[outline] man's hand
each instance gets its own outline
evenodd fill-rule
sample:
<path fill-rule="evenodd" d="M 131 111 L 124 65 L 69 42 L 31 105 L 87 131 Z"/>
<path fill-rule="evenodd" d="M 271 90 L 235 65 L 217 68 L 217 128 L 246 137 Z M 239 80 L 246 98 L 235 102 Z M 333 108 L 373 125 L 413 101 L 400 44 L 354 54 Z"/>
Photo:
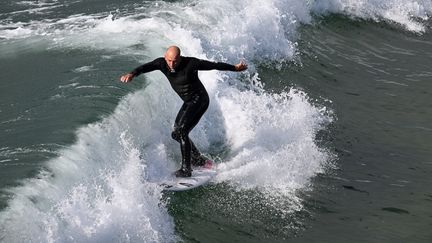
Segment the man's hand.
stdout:
<path fill-rule="evenodd" d="M 236 64 L 235 67 L 236 71 L 243 71 L 247 69 L 247 65 L 243 59 L 242 59 L 239 64 Z"/>
<path fill-rule="evenodd" d="M 120 78 L 121 82 L 126 83 L 132 81 L 132 80 L 134 77 L 134 75 L 130 73 L 124 75 Z"/>

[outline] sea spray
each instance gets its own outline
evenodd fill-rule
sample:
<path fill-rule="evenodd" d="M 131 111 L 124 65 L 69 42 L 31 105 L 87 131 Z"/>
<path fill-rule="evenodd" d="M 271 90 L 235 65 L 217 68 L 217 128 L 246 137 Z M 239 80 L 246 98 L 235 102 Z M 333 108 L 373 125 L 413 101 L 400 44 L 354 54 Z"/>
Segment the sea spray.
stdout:
<path fill-rule="evenodd" d="M 81 128 L 77 133 L 77 142 L 69 148 L 59 152 L 59 157 L 47 162 L 46 168 L 37 177 L 24 181 L 21 187 L 10 189 L 15 198 L 9 202 L 9 207 L 0 215 L 2 239 L 11 242 L 19 239 L 23 240 L 54 241 L 75 241 L 86 242 L 103 241 L 116 239 L 120 241 L 133 241 L 144 239 L 149 242 L 160 241 L 172 242 L 176 241 L 172 219 L 167 213 L 166 209 L 161 201 L 161 193 L 160 186 L 156 183 L 147 182 L 145 178 L 149 177 L 148 169 L 154 161 L 147 161 L 148 157 L 142 155 L 140 151 L 142 144 L 138 143 L 131 133 L 133 124 L 124 123 L 130 110 L 128 105 L 133 96 L 128 96 L 119 106 L 118 110 L 111 116 L 97 123 Z M 27 228 L 24 232 L 22 227 Z"/>

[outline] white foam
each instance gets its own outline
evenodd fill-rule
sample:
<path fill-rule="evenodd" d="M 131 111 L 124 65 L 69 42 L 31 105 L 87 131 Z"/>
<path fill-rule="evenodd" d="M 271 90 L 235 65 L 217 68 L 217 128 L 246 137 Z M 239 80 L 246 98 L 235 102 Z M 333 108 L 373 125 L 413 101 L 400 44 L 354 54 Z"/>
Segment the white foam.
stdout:
<path fill-rule="evenodd" d="M 16 2 L 17 5 L 34 6 L 38 6 L 40 7 L 45 6 L 49 6 L 53 5 L 58 4 L 58 1 L 54 0 L 55 1 L 49 1 L 39 0 L 37 1 L 22 1 Z"/>
<path fill-rule="evenodd" d="M 432 2 L 429 0 L 415 0 L 417 1 L 409 0 L 352 0 L 348 1 L 334 0 L 329 1 L 314 1 L 312 5 L 312 11 L 319 14 L 324 14 L 329 12 L 346 14 L 356 18 L 369 19 L 377 21 L 385 20 L 397 23 L 405 27 L 407 30 L 415 32 L 424 32 L 426 29 L 425 25 L 419 21 L 419 19 L 424 21 L 428 19 L 432 16 Z"/>
<path fill-rule="evenodd" d="M 30 36 L 33 32 L 29 29 L 19 26 L 15 27 L 12 27 L 6 28 L 3 30 L 1 30 L 2 35 L 0 35 L 0 37 L 5 38 L 13 38 L 17 37 Z"/>
<path fill-rule="evenodd" d="M 320 109 L 310 104 L 305 94 L 292 89 L 289 93 L 275 94 L 263 94 L 258 96 L 252 91 L 238 93 L 234 92 L 230 95 L 218 99 L 222 112 L 226 129 L 227 139 L 231 144 L 232 151 L 227 159 L 218 166 L 219 174 L 216 178 L 217 182 L 227 182 L 233 185 L 238 189 L 254 189 L 263 192 L 265 196 L 269 198 L 269 204 L 277 208 L 281 207 L 280 203 L 290 203 L 291 207 L 289 211 L 301 209 L 301 200 L 294 195 L 297 190 L 307 190 L 311 178 L 318 173 L 324 172 L 326 166 L 331 160 L 332 155 L 318 147 L 314 140 L 316 132 L 322 129 L 324 125 L 331 121 L 325 109 Z M 277 202 L 278 198 L 283 200 Z"/>
<path fill-rule="evenodd" d="M 141 9 L 137 8 L 137 12 L 145 12 L 126 17 L 117 18 L 110 14 L 104 13 L 86 16 L 74 15 L 64 19 L 47 19 L 43 21 L 31 21 L 27 23 L 4 23 L 0 23 L 0 38 L 26 38 L 36 35 L 55 35 L 55 41 L 66 39 L 70 36 L 72 41 L 89 44 L 93 47 L 107 48 L 111 46 L 120 48 L 149 38 L 144 37 L 155 30 L 160 34 L 167 34 L 160 31 L 177 24 L 184 29 L 194 30 L 194 35 L 200 39 L 205 47 L 222 46 L 226 48 L 206 50 L 208 55 L 222 58 L 244 56 L 248 58 L 256 56 L 277 60 L 289 58 L 296 53 L 296 32 L 300 23 L 310 23 L 312 14 L 342 13 L 356 18 L 371 19 L 378 21 L 384 20 L 399 23 L 408 30 L 416 32 L 423 32 L 426 28 L 422 21 L 429 19 L 432 14 L 432 2 L 428 0 L 371 0 L 349 1 L 334 0 L 328 1 L 306 1 L 294 0 L 284 1 L 276 0 L 263 2 L 256 0 L 245 2 L 235 2 L 226 0 L 214 1 L 203 0 L 185 5 L 180 3 L 174 4 L 154 4 Z M 58 5 L 57 1 L 40 1 L 35 5 L 43 7 L 54 7 Z M 112 39 L 107 37 L 113 37 L 116 45 L 112 45 Z M 21 4 L 32 4 L 28 0 Z M 123 35 L 112 35 L 116 33 L 123 33 Z M 102 43 L 107 40 L 107 44 Z M 121 45 L 122 41 L 126 44 Z"/>
<path fill-rule="evenodd" d="M 145 96 L 148 102 L 150 95 L 145 95 L 147 90 L 130 96 L 123 101 L 113 115 L 98 123 L 79 129 L 77 142 L 72 146 L 61 151 L 59 157 L 48 162 L 47 171 L 43 172 L 36 178 L 25 181 L 23 186 L 10 191 L 16 196 L 9 204 L 9 208 L 0 215 L 1 238 L 7 242 L 32 240 L 45 242 L 64 241 L 92 242 L 125 241 L 168 242 L 177 241 L 174 231 L 174 225 L 161 200 L 161 192 L 158 184 L 145 180 L 153 173 L 148 171 L 147 167 L 152 168 L 152 164 L 158 162 L 164 166 L 165 170 L 157 170 L 158 174 L 169 173 L 169 160 L 158 161 L 157 156 L 150 156 L 146 153 L 141 155 L 140 147 L 145 145 L 153 146 L 158 138 L 150 132 L 151 128 L 158 128 L 156 121 L 147 120 L 149 126 L 143 127 L 144 118 L 135 124 L 127 122 L 138 118 L 143 110 L 133 111 L 141 106 L 135 106 L 131 103 L 141 101 L 140 97 Z M 157 100 L 152 100 L 150 105 L 156 106 Z M 145 144 L 141 143 L 143 138 L 148 139 Z M 146 136 L 139 136 L 142 132 Z"/>
<path fill-rule="evenodd" d="M 74 69 L 73 72 L 80 73 L 84 72 L 95 71 L 94 67 L 92 66 L 94 65 L 88 65 L 90 66 L 85 66 L 79 67 Z"/>
<path fill-rule="evenodd" d="M 205 46 L 206 51 L 208 55 L 223 59 L 231 59 L 243 57 L 250 59 L 254 58 L 276 60 L 292 59 L 295 51 L 295 31 L 300 22 L 308 22 L 311 20 L 305 3 L 293 1 L 284 2 L 276 1 L 260 1 L 236 2 L 223 0 L 218 2 L 210 1 L 201 1 L 196 5 L 188 6 L 184 10 L 178 17 L 183 20 L 182 23 L 186 26 L 191 24 L 194 29 L 200 29 L 204 30 L 194 34 L 199 36 Z"/>

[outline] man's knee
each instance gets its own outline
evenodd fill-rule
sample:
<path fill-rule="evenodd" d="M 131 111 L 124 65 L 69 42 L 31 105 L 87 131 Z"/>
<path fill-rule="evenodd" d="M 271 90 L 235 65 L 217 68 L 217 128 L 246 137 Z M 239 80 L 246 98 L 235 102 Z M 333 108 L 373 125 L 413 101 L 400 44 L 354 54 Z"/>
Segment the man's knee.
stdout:
<path fill-rule="evenodd" d="M 179 141 L 180 141 L 180 137 L 179 133 L 175 130 L 171 133 L 171 136 L 174 140 Z"/>
<path fill-rule="evenodd" d="M 185 129 L 179 128 L 175 128 L 173 132 L 171 134 L 172 138 L 177 141 L 180 142 L 180 141 L 186 139 L 187 137 L 187 133 L 183 130 Z"/>

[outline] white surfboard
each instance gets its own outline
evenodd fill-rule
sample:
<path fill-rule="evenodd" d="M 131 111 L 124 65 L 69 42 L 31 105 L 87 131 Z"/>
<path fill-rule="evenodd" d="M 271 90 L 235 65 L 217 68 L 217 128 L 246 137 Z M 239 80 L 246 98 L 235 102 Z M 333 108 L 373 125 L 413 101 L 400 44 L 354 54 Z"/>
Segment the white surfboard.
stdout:
<path fill-rule="evenodd" d="M 191 177 L 174 177 L 170 180 L 169 180 L 162 182 L 162 186 L 163 186 L 165 191 L 183 191 L 188 190 L 207 184 L 216 174 L 216 170 L 215 170 L 211 168 L 199 167 L 198 167 L 193 168 L 193 169 Z"/>

